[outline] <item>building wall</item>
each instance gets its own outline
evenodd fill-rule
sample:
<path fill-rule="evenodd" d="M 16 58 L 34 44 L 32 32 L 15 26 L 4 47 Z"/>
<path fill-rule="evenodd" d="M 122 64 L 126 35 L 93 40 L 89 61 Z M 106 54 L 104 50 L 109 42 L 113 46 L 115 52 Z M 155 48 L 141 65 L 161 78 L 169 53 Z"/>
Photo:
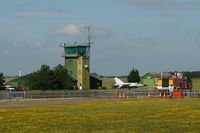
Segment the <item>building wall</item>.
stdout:
<path fill-rule="evenodd" d="M 11 81 L 18 78 L 18 76 L 14 76 L 16 77 L 5 77 L 5 85 L 6 85 Z"/>
<path fill-rule="evenodd" d="M 29 86 L 26 82 L 22 81 L 17 81 L 13 82 L 9 82 L 9 85 L 13 87 L 21 86 L 22 87 L 26 88 L 28 90 L 31 88 Z"/>
<path fill-rule="evenodd" d="M 141 79 L 143 84 L 148 86 L 149 87 L 154 87 L 156 83 L 155 78 L 154 76 L 148 73 L 141 78 L 143 79 Z"/>
<path fill-rule="evenodd" d="M 77 85 L 79 89 L 81 85 L 83 89 L 90 89 L 90 66 L 89 57 L 83 56 L 82 56 L 78 58 L 77 61 L 77 81 L 78 79 Z"/>
<path fill-rule="evenodd" d="M 102 81 L 102 87 L 108 89 L 112 89 L 115 82 L 113 78 L 108 78 L 104 77 L 99 79 L 103 80 Z"/>
<path fill-rule="evenodd" d="M 155 80 L 153 79 L 143 79 L 143 84 L 148 86 L 149 87 L 154 87 L 155 85 Z"/>
<path fill-rule="evenodd" d="M 65 58 L 65 67 L 68 71 L 68 74 L 74 78 L 75 79 L 77 79 L 77 58 Z"/>
<path fill-rule="evenodd" d="M 98 89 L 102 87 L 102 80 L 99 79 L 94 77 L 90 76 L 90 88 L 93 89 Z"/>

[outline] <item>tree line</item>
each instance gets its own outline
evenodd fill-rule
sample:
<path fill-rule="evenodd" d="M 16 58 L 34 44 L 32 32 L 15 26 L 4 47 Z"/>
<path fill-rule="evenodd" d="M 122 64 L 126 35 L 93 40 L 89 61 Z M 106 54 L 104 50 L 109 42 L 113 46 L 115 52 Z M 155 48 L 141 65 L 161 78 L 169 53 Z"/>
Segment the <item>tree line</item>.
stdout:
<path fill-rule="evenodd" d="M 30 74 L 26 80 L 27 83 L 31 90 L 59 90 L 74 89 L 74 85 L 72 81 L 72 79 L 69 75 L 67 70 L 61 65 L 59 65 L 55 67 L 52 69 L 47 65 L 42 65 L 40 69 Z M 0 73 L 0 87 L 4 86 L 5 84 L 5 78 L 3 73 Z"/>
<path fill-rule="evenodd" d="M 42 65 L 40 69 L 40 70 L 37 71 L 32 73 L 28 79 L 28 84 L 32 90 L 61 90 L 72 89 L 73 87 L 72 78 L 68 75 L 68 71 L 61 65 L 59 65 L 55 67 L 51 70 L 49 66 L 47 65 Z"/>
<path fill-rule="evenodd" d="M 186 71 L 181 73 L 184 73 L 185 76 L 189 78 L 200 78 L 200 71 L 190 71 L 192 72 L 188 71 Z"/>
<path fill-rule="evenodd" d="M 0 73 L 0 87 L 4 86 L 5 81 L 4 78 L 4 74 L 2 73 Z"/>

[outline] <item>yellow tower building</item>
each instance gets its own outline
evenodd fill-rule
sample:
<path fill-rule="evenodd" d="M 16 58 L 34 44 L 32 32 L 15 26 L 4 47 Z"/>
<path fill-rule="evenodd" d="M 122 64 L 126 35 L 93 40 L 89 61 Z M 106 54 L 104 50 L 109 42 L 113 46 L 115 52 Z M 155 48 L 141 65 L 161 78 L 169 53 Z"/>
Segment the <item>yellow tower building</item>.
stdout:
<path fill-rule="evenodd" d="M 65 44 L 65 43 L 61 46 L 64 47 L 64 51 L 65 51 L 64 55 L 65 61 L 65 67 L 68 71 L 68 74 L 72 77 L 77 80 L 77 88 L 82 89 L 89 89 L 90 87 L 90 43 L 86 44 L 76 44 L 78 43 L 70 44 Z"/>

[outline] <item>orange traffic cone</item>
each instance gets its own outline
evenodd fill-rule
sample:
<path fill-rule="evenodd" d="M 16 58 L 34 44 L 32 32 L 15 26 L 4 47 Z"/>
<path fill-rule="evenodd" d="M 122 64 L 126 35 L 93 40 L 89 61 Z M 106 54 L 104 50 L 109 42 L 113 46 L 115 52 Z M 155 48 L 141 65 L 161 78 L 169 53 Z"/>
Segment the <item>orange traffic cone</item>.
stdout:
<path fill-rule="evenodd" d="M 165 91 L 163 97 L 164 98 L 168 97 L 167 96 Z"/>
<path fill-rule="evenodd" d="M 148 97 L 151 97 L 150 91 L 148 94 Z"/>
<path fill-rule="evenodd" d="M 119 93 L 119 98 L 121 98 L 121 93 Z"/>
<path fill-rule="evenodd" d="M 125 98 L 125 94 L 123 92 L 122 97 L 123 98 Z"/>

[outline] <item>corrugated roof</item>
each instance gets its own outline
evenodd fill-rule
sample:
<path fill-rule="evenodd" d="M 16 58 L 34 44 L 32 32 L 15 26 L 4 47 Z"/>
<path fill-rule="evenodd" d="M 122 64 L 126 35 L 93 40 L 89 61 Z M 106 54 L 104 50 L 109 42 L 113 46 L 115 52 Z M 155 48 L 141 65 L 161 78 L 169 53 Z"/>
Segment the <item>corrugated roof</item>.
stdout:
<path fill-rule="evenodd" d="M 147 73 L 143 76 L 141 77 L 145 77 L 147 74 L 151 75 L 156 78 L 160 77 L 162 75 L 159 73 L 154 72 L 151 72 Z"/>
<path fill-rule="evenodd" d="M 30 77 L 32 73 L 30 74 L 29 74 L 22 76 L 8 82 L 16 82 L 21 81 L 25 81 Z"/>
<path fill-rule="evenodd" d="M 32 73 L 22 76 L 8 82 L 14 82 L 25 81 L 30 77 Z M 77 82 L 78 81 L 69 75 L 67 76 L 70 76 L 71 81 L 73 82 Z"/>

